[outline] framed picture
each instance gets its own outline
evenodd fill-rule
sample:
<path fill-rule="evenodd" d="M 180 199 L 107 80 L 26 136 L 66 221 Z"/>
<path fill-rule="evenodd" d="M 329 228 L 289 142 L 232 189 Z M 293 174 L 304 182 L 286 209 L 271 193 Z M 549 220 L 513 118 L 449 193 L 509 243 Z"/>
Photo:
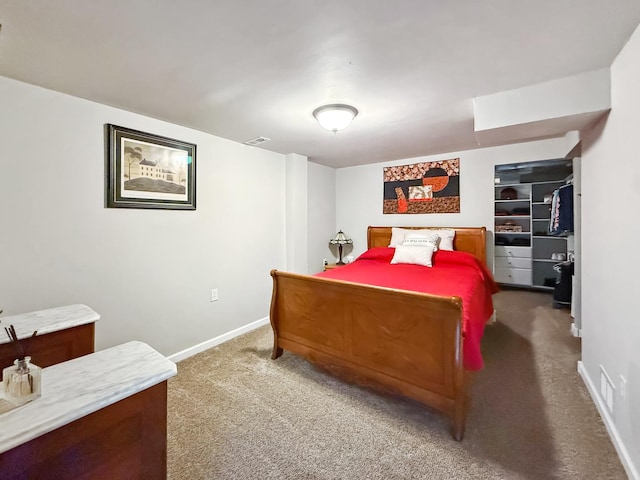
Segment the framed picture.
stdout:
<path fill-rule="evenodd" d="M 196 183 L 196 145 L 189 143 L 114 125 L 107 123 L 107 149 L 106 206 L 112 208 L 134 208 L 196 210 L 196 201 L 195 191 Z"/>
<path fill-rule="evenodd" d="M 420 214 L 443 213 L 460 213 L 460 158 L 454 158 L 446 160 L 388 167 L 383 167 L 383 214 Z"/>

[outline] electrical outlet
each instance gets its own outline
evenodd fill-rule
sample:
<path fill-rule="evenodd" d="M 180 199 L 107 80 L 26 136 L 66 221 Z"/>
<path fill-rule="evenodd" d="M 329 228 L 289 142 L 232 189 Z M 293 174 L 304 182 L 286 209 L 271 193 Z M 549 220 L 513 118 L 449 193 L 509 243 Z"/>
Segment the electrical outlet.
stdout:
<path fill-rule="evenodd" d="M 218 289 L 216 288 L 211 290 L 211 294 L 210 301 L 213 302 L 218 301 Z"/>

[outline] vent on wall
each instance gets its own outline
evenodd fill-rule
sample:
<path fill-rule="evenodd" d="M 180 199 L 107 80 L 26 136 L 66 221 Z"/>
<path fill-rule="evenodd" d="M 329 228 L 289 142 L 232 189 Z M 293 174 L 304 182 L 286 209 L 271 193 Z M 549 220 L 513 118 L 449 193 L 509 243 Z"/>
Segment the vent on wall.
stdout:
<path fill-rule="evenodd" d="M 244 143 L 251 146 L 255 146 L 270 141 L 270 139 L 262 136 L 249 140 L 245 141 Z"/>
<path fill-rule="evenodd" d="M 613 413 L 613 408 L 614 394 L 615 388 L 609 376 L 601 365 L 600 368 L 600 392 L 610 413 Z"/>

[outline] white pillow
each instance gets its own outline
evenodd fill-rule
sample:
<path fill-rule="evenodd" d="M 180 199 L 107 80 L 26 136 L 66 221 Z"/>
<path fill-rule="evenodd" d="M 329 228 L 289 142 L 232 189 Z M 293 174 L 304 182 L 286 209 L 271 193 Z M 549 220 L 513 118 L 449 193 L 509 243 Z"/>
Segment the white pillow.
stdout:
<path fill-rule="evenodd" d="M 402 245 L 410 245 L 433 246 L 436 251 L 437 249 L 437 245 L 440 239 L 439 234 L 432 232 L 421 232 L 419 233 L 407 233 L 404 238 Z"/>
<path fill-rule="evenodd" d="M 440 239 L 436 247 L 445 250 L 454 250 L 453 245 L 453 241 L 455 237 L 455 230 L 451 229 L 409 229 L 397 227 L 392 227 L 392 235 L 389 247 L 396 247 L 403 244 L 405 236 L 410 233 L 420 234 L 422 235 L 432 233 L 437 233 Z"/>
<path fill-rule="evenodd" d="M 392 227 L 392 234 L 390 242 L 389 247 L 396 247 L 403 244 L 404 240 L 406 234 L 411 233 L 418 233 L 423 234 L 433 232 L 433 230 L 427 229 L 411 229 L 396 227 Z"/>
<path fill-rule="evenodd" d="M 408 230 L 396 227 L 392 227 L 392 233 L 390 241 L 389 247 L 397 247 L 397 246 L 402 244 L 404 240 L 404 237 Z"/>
<path fill-rule="evenodd" d="M 453 251 L 454 249 L 453 243 L 455 236 L 455 230 L 451 229 L 442 229 L 438 230 L 431 230 L 438 235 L 440 239 L 437 245 L 438 249 L 445 250 Z"/>
<path fill-rule="evenodd" d="M 415 264 L 430 267 L 432 266 L 432 257 L 434 250 L 434 246 L 404 245 L 400 245 L 395 248 L 394 255 L 390 263 L 393 264 Z"/>

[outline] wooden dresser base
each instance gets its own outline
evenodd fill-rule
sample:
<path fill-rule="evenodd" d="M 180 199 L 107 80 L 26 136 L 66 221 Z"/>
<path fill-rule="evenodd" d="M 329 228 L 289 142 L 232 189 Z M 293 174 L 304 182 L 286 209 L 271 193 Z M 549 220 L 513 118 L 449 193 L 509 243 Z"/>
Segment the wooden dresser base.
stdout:
<path fill-rule="evenodd" d="M 0 455 L 0 477 L 5 480 L 72 479 L 76 480 L 85 479 L 97 480 L 104 479 L 141 479 L 150 480 L 166 478 L 167 440 L 167 382 L 165 381 L 19 446 Z"/>
<path fill-rule="evenodd" d="M 32 363 L 43 368 L 89 354 L 94 352 L 95 323 L 90 323 L 37 336 L 33 338 L 29 349 Z M 16 356 L 15 347 L 9 343 L 0 343 L 0 380 L 2 368 L 13 365 Z M 5 331 L 0 331 L 3 336 Z"/>

